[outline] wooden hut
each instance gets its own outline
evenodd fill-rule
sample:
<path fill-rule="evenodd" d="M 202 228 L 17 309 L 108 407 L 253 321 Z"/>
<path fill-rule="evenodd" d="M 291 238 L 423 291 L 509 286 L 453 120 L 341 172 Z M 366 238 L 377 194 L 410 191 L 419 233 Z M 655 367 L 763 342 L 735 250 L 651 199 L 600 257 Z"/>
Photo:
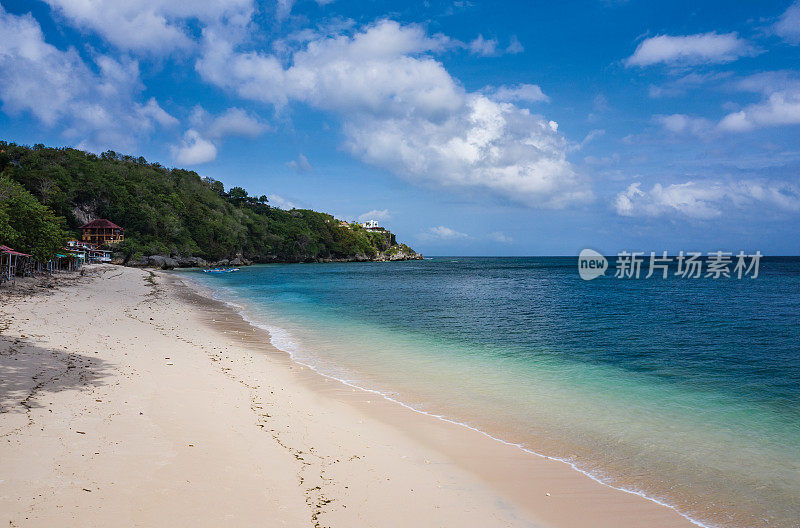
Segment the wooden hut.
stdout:
<path fill-rule="evenodd" d="M 82 241 L 88 243 L 97 245 L 99 247 L 107 243 L 116 243 L 124 241 L 124 229 L 110 221 L 106 219 L 96 219 L 80 227 L 82 234 Z"/>
<path fill-rule="evenodd" d="M 27 271 L 31 261 L 31 255 L 16 251 L 7 246 L 0 245 L 0 282 L 11 280 L 19 274 L 23 274 Z"/>

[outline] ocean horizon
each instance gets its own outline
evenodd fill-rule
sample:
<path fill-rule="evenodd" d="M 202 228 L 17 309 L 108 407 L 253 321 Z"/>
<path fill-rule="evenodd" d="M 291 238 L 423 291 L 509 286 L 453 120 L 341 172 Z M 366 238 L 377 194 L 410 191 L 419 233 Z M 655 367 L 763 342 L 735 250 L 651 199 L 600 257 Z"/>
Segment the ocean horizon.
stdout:
<path fill-rule="evenodd" d="M 323 374 L 380 394 L 412 409 L 462 424 L 536 454 L 556 458 L 609 485 L 670 505 L 701 526 L 794 526 L 800 515 L 800 412 L 800 327 L 800 257 L 763 257 L 757 279 L 654 277 L 647 279 L 617 279 L 611 272 L 590 282 L 579 279 L 576 257 L 444 257 L 397 263 L 273 264 L 241 268 L 239 273 L 211 275 L 190 271 L 180 273 L 209 289 L 212 295 L 237 307 L 250 322 L 269 331 L 273 345 Z"/>

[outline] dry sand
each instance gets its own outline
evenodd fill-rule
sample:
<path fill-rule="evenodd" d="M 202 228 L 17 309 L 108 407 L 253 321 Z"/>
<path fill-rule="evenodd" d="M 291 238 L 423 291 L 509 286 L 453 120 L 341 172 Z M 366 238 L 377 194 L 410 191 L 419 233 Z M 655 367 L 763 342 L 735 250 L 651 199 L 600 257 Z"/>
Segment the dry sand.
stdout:
<path fill-rule="evenodd" d="M 674 510 L 596 482 L 561 463 L 525 453 L 469 429 L 414 412 L 371 394 L 322 377 L 269 346 L 266 333 L 247 324 L 227 307 L 196 294 L 171 274 L 110 266 L 88 266 L 86 275 L 27 296 L 0 296 L 0 526 L 135 526 L 448 527 L 541 526 L 564 527 L 679 527 L 692 525 Z"/>

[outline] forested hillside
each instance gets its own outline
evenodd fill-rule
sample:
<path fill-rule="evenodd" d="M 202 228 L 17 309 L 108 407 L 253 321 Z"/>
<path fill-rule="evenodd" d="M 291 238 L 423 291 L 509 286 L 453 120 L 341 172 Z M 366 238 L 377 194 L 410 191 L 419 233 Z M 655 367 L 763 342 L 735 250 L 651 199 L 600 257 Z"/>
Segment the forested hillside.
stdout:
<path fill-rule="evenodd" d="M 393 234 L 367 231 L 356 225 L 343 226 L 330 215 L 310 210 L 295 209 L 287 211 L 271 207 L 266 196 L 252 197 L 242 188 L 234 187 L 226 191 L 220 181 L 201 177 L 194 171 L 167 168 L 155 163 L 110 151 L 99 155 L 68 148 L 27 147 L 0 141 L 0 176 L 10 189 L 16 181 L 42 205 L 54 230 L 61 223 L 69 236 L 78 236 L 77 228 L 89 219 L 106 218 L 125 228 L 125 241 L 116 248 L 124 258 L 136 260 L 146 255 L 195 256 L 214 261 L 239 255 L 256 262 L 293 262 L 327 260 L 357 260 L 394 257 L 415 256 L 406 245 L 397 245 Z M 8 217 L 19 215 L 10 209 L 0 193 L 0 237 L 11 228 Z M 31 249 L 24 236 L 8 239 L 23 251 Z"/>

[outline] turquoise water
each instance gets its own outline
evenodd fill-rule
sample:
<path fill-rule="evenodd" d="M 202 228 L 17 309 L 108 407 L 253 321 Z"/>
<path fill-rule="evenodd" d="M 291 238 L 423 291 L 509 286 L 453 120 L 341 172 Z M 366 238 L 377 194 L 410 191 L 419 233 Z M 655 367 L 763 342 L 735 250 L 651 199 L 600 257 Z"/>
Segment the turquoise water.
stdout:
<path fill-rule="evenodd" d="M 800 258 L 765 259 L 758 279 L 658 279 L 623 280 L 605 276 L 587 283 L 578 277 L 575 258 L 446 258 L 409 262 L 253 266 L 225 276 L 188 272 L 222 299 L 240 304 L 249 320 L 270 330 L 275 345 L 324 373 L 381 392 L 419 410 L 453 419 L 538 453 L 559 457 L 605 482 L 669 504 L 701 524 L 728 526 L 799 526 L 800 503 Z"/>

